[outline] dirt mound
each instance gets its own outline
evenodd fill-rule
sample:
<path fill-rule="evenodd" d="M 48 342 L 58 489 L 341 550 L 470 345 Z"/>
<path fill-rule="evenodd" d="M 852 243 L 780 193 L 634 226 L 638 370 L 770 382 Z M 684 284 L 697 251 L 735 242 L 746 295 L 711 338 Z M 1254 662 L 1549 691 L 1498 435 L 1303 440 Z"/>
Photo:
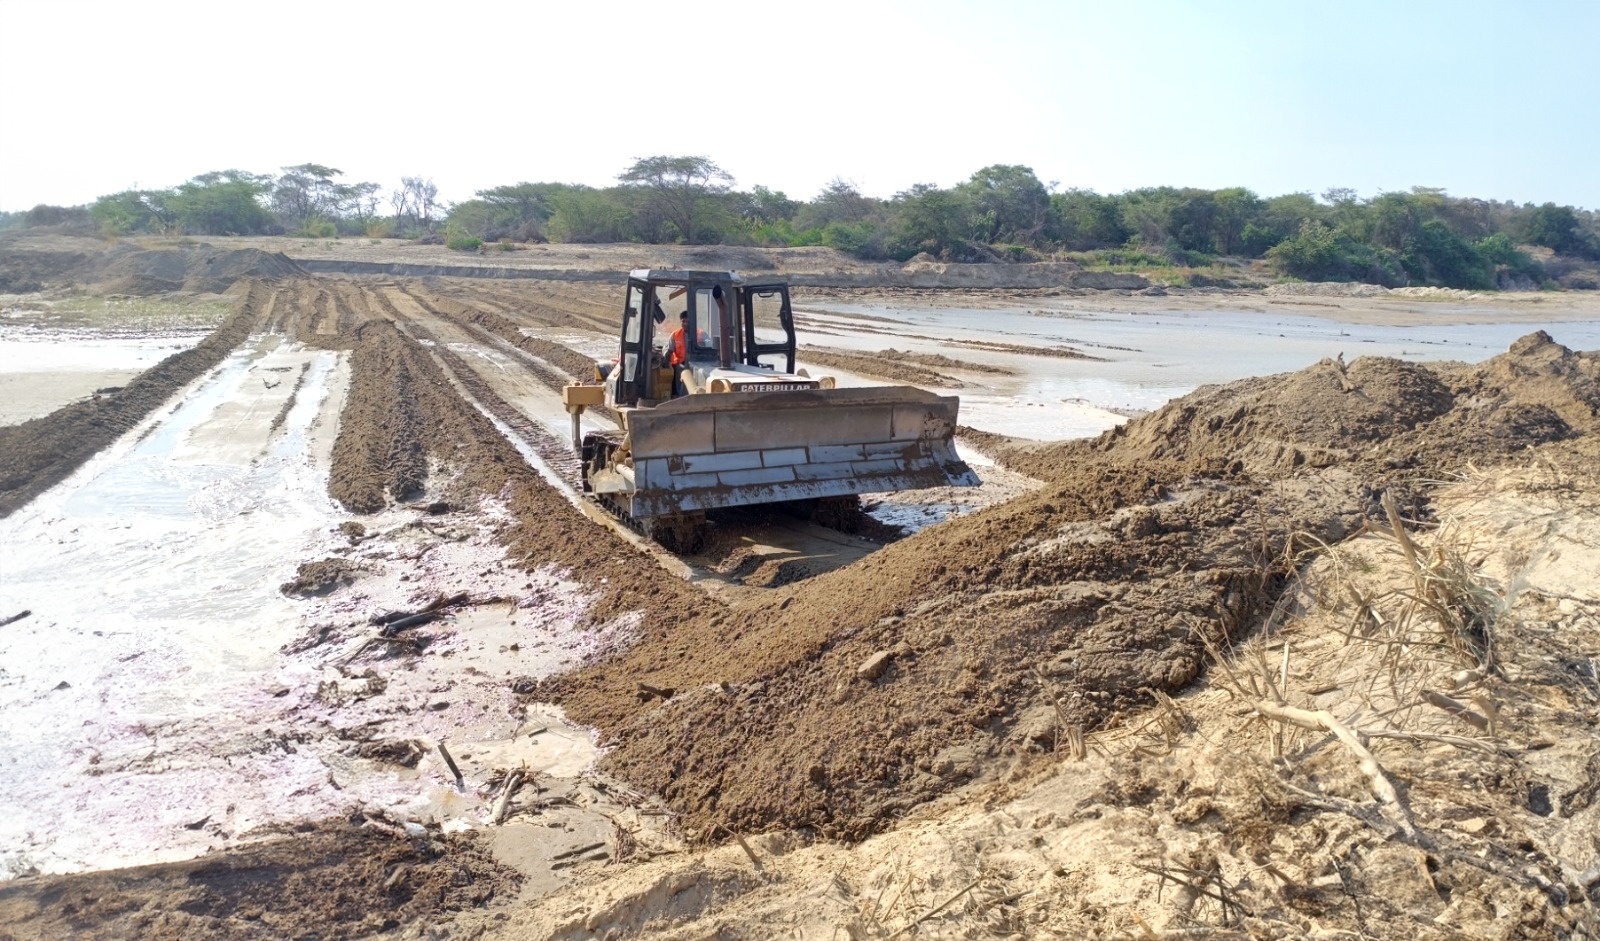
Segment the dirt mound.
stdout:
<path fill-rule="evenodd" d="M 98 290 L 104 293 L 147 295 L 181 290 L 188 275 L 189 253 L 177 250 L 147 250 L 118 255 L 108 262 L 99 273 Z"/>
<path fill-rule="evenodd" d="M 6 516 L 66 476 L 168 400 L 177 391 L 221 362 L 240 342 L 261 324 L 264 293 L 254 285 L 238 287 L 238 309 L 226 322 L 195 347 L 166 358 L 115 393 L 68 405 L 46 416 L 17 425 L 0 427 L 0 517 Z"/>
<path fill-rule="evenodd" d="M 1102 438 L 1030 450 L 1024 463 L 1051 486 L 1001 506 L 931 528 L 844 570 L 812 579 L 780 598 L 685 624 L 670 633 L 655 630 L 615 660 L 544 684 L 575 718 L 601 725 L 615 745 L 606 767 L 669 798 L 692 836 L 726 826 L 740 831 L 799 826 L 846 839 L 873 833 L 913 806 L 995 766 L 993 757 L 1027 752 L 1094 728 L 1190 683 L 1202 666 L 1205 641 L 1223 643 L 1256 621 L 1277 598 L 1298 549 L 1341 539 L 1378 511 L 1375 490 L 1437 477 L 1483 457 L 1600 429 L 1590 410 L 1599 355 L 1574 353 L 1534 336 L 1480 367 L 1427 367 L 1386 359 L 1320 363 L 1301 372 L 1204 389 Z M 1433 429 L 1448 426 L 1501 434 L 1497 448 L 1465 453 Z M 630 694 L 638 682 L 682 691 L 667 704 L 642 704 Z M 1402 508 L 1411 519 L 1427 515 L 1414 499 Z"/>
<path fill-rule="evenodd" d="M 183 289 L 197 292 L 218 293 L 242 278 L 280 278 L 304 276 L 305 272 L 298 265 L 281 253 L 270 253 L 255 249 L 242 249 L 189 258 Z"/>
<path fill-rule="evenodd" d="M 183 290 L 202 293 L 221 293 L 237 281 L 247 278 L 274 278 L 304 275 L 303 271 L 284 255 L 251 249 L 217 252 L 204 245 L 170 249 L 118 253 L 102 263 L 97 274 L 98 290 L 104 293 L 147 295 Z"/>
<path fill-rule="evenodd" d="M 417 827 L 416 836 L 388 822 L 331 822 L 233 852 L 185 862 L 67 876 L 33 877 L 0 887 L 0 936 L 9 939 L 119 939 L 135 937 L 156 941 L 202 937 L 243 941 L 284 938 L 357 939 L 392 930 L 400 925 L 483 906 L 493 899 L 515 896 L 520 879 L 515 872 L 494 862 L 473 835 L 450 835 Z"/>
<path fill-rule="evenodd" d="M 1231 467 L 1254 474 L 1274 475 L 1303 465 L 1326 466 L 1348 460 L 1356 451 L 1411 429 L 1448 411 L 1455 400 L 1444 380 L 1428 367 L 1392 359 L 1362 358 L 1347 368 L 1341 360 L 1326 359 L 1300 372 L 1202 388 L 1151 415 L 1110 432 L 1101 445 L 1109 451 L 1179 461 L 1200 471 Z M 1019 470 L 1050 480 L 1058 476 L 1049 463 L 1059 448 L 1045 448 L 1020 461 Z"/>

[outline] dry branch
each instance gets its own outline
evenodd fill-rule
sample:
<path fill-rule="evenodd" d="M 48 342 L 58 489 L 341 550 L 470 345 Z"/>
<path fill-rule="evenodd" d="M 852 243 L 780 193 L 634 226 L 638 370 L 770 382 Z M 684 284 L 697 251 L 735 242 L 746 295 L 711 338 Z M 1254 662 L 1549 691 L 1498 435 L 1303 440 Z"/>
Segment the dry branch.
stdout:
<path fill-rule="evenodd" d="M 1422 694 L 1423 699 L 1432 705 L 1458 718 L 1482 732 L 1489 732 L 1490 720 L 1466 704 L 1435 690 L 1424 690 Z"/>
<path fill-rule="evenodd" d="M 1312 711 L 1263 701 L 1256 704 L 1256 711 L 1264 717 L 1305 728 L 1330 732 L 1357 758 L 1359 767 L 1368 780 L 1370 789 L 1380 804 L 1387 808 L 1393 821 L 1408 838 L 1416 839 L 1416 831 L 1408 812 L 1381 765 L 1357 733 L 1326 711 Z"/>

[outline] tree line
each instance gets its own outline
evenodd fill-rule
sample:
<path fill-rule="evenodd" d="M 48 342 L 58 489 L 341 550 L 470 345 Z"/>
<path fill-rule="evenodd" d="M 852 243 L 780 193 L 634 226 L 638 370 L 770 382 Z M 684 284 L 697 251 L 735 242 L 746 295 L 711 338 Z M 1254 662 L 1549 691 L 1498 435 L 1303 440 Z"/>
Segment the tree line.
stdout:
<path fill-rule="evenodd" d="M 77 209 L 40 206 L 1 222 L 43 224 L 81 217 L 109 234 L 154 233 L 210 235 L 291 234 L 306 236 L 435 237 L 460 250 L 533 241 L 828 246 L 864 260 L 902 262 L 921 256 L 943 261 L 1023 261 L 1065 257 L 1093 265 L 1132 268 L 1197 268 L 1224 259 L 1264 259 L 1284 275 L 1310 280 L 1362 281 L 1390 286 L 1422 284 L 1476 289 L 1545 286 L 1600 287 L 1584 281 L 1600 258 L 1600 213 L 1551 203 L 1539 205 L 1456 197 L 1426 186 L 1362 198 L 1349 188 L 1263 197 L 1246 188 L 1149 187 L 1113 194 L 1043 184 L 1027 166 L 992 164 L 951 188 L 922 183 L 887 198 L 869 196 L 838 178 L 808 201 L 762 186 L 738 189 L 732 176 L 703 155 L 638 158 L 608 188 L 555 182 L 510 184 L 477 191 L 472 199 L 444 205 L 432 180 L 408 176 L 386 191 L 376 183 L 347 181 L 339 169 L 309 162 L 266 175 L 230 170 L 203 174 L 173 188 L 113 193 Z"/>

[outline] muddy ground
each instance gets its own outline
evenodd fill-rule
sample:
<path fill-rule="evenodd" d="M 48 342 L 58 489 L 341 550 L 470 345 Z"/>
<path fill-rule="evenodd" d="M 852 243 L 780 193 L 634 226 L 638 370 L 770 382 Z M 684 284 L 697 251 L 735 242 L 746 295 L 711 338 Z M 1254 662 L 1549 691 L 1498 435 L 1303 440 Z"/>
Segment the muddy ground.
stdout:
<path fill-rule="evenodd" d="M 320 822 L 313 841 L 259 832 L 197 862 L 80 875 L 26 876 L 0 888 L 0 936 L 344 937 L 893 937 L 1566 937 L 1594 929 L 1600 855 L 1594 808 L 1597 626 L 1594 472 L 1600 429 L 1600 359 L 1534 333 L 1483 365 L 1327 360 L 1299 372 L 1206 388 L 1092 440 L 1020 444 L 976 428 L 969 440 L 1030 484 L 1005 491 L 1005 501 L 912 533 L 864 540 L 791 520 L 728 519 L 704 557 L 674 560 L 586 511 L 571 498 L 573 465 L 548 411 L 556 389 L 591 363 L 572 336 L 609 332 L 611 299 L 579 282 L 302 275 L 250 255 L 221 328 L 126 388 L 0 431 L 0 515 L 13 513 L 120 437 L 254 333 L 337 353 L 351 370 L 328 468 L 328 493 L 356 521 L 397 507 L 502 508 L 486 530 L 517 569 L 564 572 L 590 594 L 582 627 L 601 640 L 567 671 L 500 681 L 528 704 L 555 703 L 607 745 L 598 771 L 666 807 L 670 840 L 620 825 L 605 842 L 607 860 L 563 868 L 568 882 L 517 896 L 517 875 L 470 838 L 414 831 L 382 816 Z M 185 284 L 168 259 L 36 262 L 39 283 L 85 271 Z M 307 592 L 332 602 L 363 589 L 362 564 L 303 559 Z M 938 371 L 947 365 L 881 357 L 876 369 Z M 427 670 L 426 650 L 394 649 L 393 662 Z"/>

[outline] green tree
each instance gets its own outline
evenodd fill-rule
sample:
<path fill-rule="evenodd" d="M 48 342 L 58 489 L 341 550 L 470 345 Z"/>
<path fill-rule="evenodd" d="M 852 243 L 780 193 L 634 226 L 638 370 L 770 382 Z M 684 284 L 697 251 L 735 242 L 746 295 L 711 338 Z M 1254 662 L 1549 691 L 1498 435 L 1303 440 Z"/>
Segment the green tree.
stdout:
<path fill-rule="evenodd" d="M 857 223 L 881 218 L 882 207 L 879 201 L 861 194 L 854 184 L 836 176 L 813 200 L 802 207 L 795 216 L 796 227 L 802 230 L 824 228 L 831 224 Z"/>
<path fill-rule="evenodd" d="M 1547 247 L 1561 254 L 1587 254 L 1588 245 L 1576 213 L 1571 206 L 1560 206 L 1548 202 L 1529 211 L 1521 219 L 1520 236 L 1524 242 Z"/>
<path fill-rule="evenodd" d="M 639 159 L 617 178 L 626 186 L 636 187 L 646 195 L 646 205 L 660 214 L 672 224 L 683 241 L 693 244 L 700 233 L 698 225 L 711 210 L 716 198 L 730 188 L 734 178 L 705 156 L 657 156 Z"/>
<path fill-rule="evenodd" d="M 1030 167 L 1018 165 L 992 165 L 979 170 L 957 188 L 956 193 L 969 204 L 968 216 L 973 237 L 983 242 L 992 244 L 997 242 L 1033 244 L 1044 230 L 1049 214 L 1049 194 Z"/>
<path fill-rule="evenodd" d="M 154 191 L 140 190 L 128 190 L 99 197 L 90 207 L 90 216 L 107 235 L 122 235 L 140 232 L 155 231 L 159 226 L 155 205 Z"/>
<path fill-rule="evenodd" d="M 749 226 L 756 227 L 793 219 L 800 207 L 800 203 L 787 197 L 782 191 L 774 191 L 764 186 L 756 185 L 750 193 L 742 196 L 739 214 Z"/>
<path fill-rule="evenodd" d="M 561 241 L 580 243 L 601 243 L 622 241 L 629 219 L 627 210 L 612 192 L 576 186 L 551 197 L 554 213 L 549 220 L 549 231 L 552 238 Z"/>
<path fill-rule="evenodd" d="M 953 191 L 940 189 L 932 184 L 918 184 L 898 194 L 891 204 L 895 242 L 898 247 L 894 254 L 907 258 L 921 251 L 950 261 L 962 255 L 966 234 L 969 230 L 968 213 L 969 203 Z"/>
<path fill-rule="evenodd" d="M 1474 246 L 1452 230 L 1440 219 L 1428 219 L 1420 224 L 1415 235 L 1406 238 L 1401 248 L 1401 262 L 1411 280 L 1457 288 L 1484 289 L 1493 288 L 1492 268 Z"/>
<path fill-rule="evenodd" d="M 1053 194 L 1050 198 L 1050 221 L 1046 232 L 1052 240 L 1071 250 L 1087 250 L 1117 247 L 1125 244 L 1132 233 L 1124 226 L 1121 207 L 1115 197 L 1104 196 L 1087 189 L 1071 189 Z"/>
<path fill-rule="evenodd" d="M 313 219 L 332 218 L 338 215 L 340 191 L 335 178 L 343 175 L 341 170 L 312 163 L 284 167 L 274 185 L 271 196 L 273 209 L 288 227 L 296 231 L 305 230 Z"/>
<path fill-rule="evenodd" d="M 197 234 L 221 235 L 266 234 L 274 229 L 275 221 L 261 200 L 270 192 L 271 178 L 238 170 L 225 170 L 202 174 L 178 186 L 168 199 L 177 223 L 184 231 Z"/>
<path fill-rule="evenodd" d="M 1215 212 L 1212 231 L 1214 250 L 1222 255 L 1232 255 L 1241 250 L 1243 234 L 1247 226 L 1256 221 L 1263 209 L 1263 202 L 1253 191 L 1239 186 L 1215 191 L 1212 195 Z"/>
<path fill-rule="evenodd" d="M 556 195 L 571 188 L 570 184 L 521 182 L 516 184 L 477 191 L 476 196 L 491 208 L 489 226 L 492 234 L 483 237 L 511 237 L 523 240 L 539 239 L 545 237 L 547 224 L 554 211 L 552 200 Z"/>

